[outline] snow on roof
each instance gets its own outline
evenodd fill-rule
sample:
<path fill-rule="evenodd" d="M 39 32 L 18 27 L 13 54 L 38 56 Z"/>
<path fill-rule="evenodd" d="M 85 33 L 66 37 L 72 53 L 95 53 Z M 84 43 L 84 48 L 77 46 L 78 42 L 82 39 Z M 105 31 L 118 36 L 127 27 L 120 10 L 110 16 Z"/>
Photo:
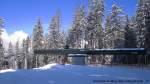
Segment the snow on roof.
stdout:
<path fill-rule="evenodd" d="M 67 56 L 86 56 L 88 54 L 70 54 Z"/>
<path fill-rule="evenodd" d="M 11 72 L 15 72 L 16 70 L 11 69 L 8 69 L 4 70 L 0 70 L 0 73 L 4 73 Z"/>
<path fill-rule="evenodd" d="M 146 50 L 143 48 L 116 48 L 112 49 L 108 48 L 109 49 L 93 49 L 96 50 Z"/>

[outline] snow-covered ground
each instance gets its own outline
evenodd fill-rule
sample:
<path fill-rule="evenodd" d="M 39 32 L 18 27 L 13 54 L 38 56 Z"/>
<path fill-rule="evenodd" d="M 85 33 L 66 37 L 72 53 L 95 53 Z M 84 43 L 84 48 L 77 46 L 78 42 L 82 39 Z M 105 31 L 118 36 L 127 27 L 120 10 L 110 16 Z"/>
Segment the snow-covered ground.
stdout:
<path fill-rule="evenodd" d="M 1 70 L 0 73 L 0 84 L 150 84 L 150 68 L 144 68 L 119 66 L 111 66 L 113 67 L 105 66 L 98 66 L 100 67 L 92 66 L 86 66 L 72 65 L 66 64 L 68 65 L 62 65 L 54 63 L 52 64 L 46 65 L 46 66 L 29 70 L 14 70 L 10 69 L 6 70 Z"/>

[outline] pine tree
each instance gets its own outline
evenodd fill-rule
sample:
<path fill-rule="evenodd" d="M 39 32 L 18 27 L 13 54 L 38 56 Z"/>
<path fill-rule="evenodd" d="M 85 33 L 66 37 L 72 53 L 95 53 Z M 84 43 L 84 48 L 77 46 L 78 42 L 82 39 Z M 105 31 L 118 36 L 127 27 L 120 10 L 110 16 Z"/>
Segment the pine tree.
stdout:
<path fill-rule="evenodd" d="M 103 43 L 103 39 L 104 33 L 102 25 L 104 13 L 104 0 L 98 0 L 97 3 L 96 9 L 95 9 L 96 23 L 97 21 L 96 25 L 97 31 L 97 36 L 96 34 L 97 38 L 96 36 L 97 40 L 97 42 L 96 46 L 97 44 L 96 48 L 103 48 L 104 44 Z"/>
<path fill-rule="evenodd" d="M 32 68 L 32 58 L 33 58 L 32 45 L 31 36 L 28 36 L 26 39 L 26 47 L 27 59 L 27 67 L 28 69 Z"/>
<path fill-rule="evenodd" d="M 143 40 L 143 42 L 145 46 L 143 47 L 149 49 L 150 47 L 149 43 L 150 41 L 150 24 L 149 26 L 150 18 L 150 1 L 149 0 L 145 0 L 145 1 L 140 0 L 139 3 L 139 11 L 140 9 L 142 13 L 141 14 L 141 18 L 140 15 L 138 18 L 138 16 L 140 13 L 138 10 L 137 15 L 137 22 L 139 17 L 140 18 L 142 19 L 142 21 L 141 26 L 143 23 L 143 28 L 142 26 L 139 30 L 139 33 L 141 33 L 142 36 L 144 36 L 145 40 L 144 42 Z M 143 34 L 142 35 L 142 31 L 140 32 L 140 29 L 145 31 L 143 31 L 145 33 Z"/>
<path fill-rule="evenodd" d="M 105 29 L 104 34 L 104 47 L 107 48 L 111 48 L 112 44 L 111 46 L 112 43 L 110 39 L 111 39 L 111 34 L 110 36 L 111 32 L 111 20 L 110 15 L 106 17 Z"/>
<path fill-rule="evenodd" d="M 104 10 L 104 1 L 102 0 L 89 0 L 89 13 L 87 19 L 87 23 L 88 23 L 86 31 L 86 39 L 87 39 L 89 44 L 88 48 L 102 48 L 103 46 L 103 40 L 102 36 L 103 38 L 103 33 L 102 22 Z"/>
<path fill-rule="evenodd" d="M 68 45 L 69 43 L 70 48 L 74 48 L 75 46 L 74 41 L 75 43 L 75 35 L 73 29 L 72 28 L 67 31 L 69 31 L 67 39 Z"/>
<path fill-rule="evenodd" d="M 81 48 L 82 44 L 81 46 L 81 41 L 84 39 L 85 35 L 85 29 L 86 25 L 85 12 L 84 6 L 81 6 L 77 8 L 75 14 L 75 18 L 74 16 L 72 27 L 69 32 L 70 46 L 73 48 L 79 48 L 77 49 Z"/>
<path fill-rule="evenodd" d="M 49 37 L 48 33 L 45 34 L 44 43 L 44 49 L 49 49 Z M 49 63 L 51 58 L 51 55 L 50 57 L 47 53 L 45 56 L 44 54 L 44 58 L 43 62 L 45 65 Z"/>
<path fill-rule="evenodd" d="M 29 57 L 29 47 L 30 43 L 29 45 L 30 41 L 30 38 L 28 36 L 27 38 L 23 40 L 22 45 L 23 52 L 24 54 L 23 61 L 24 65 L 24 69 L 27 69 L 28 67 L 28 63 L 29 59 L 28 61 Z"/>
<path fill-rule="evenodd" d="M 48 35 L 48 48 L 53 48 L 53 49 L 57 48 L 61 48 L 60 41 L 61 40 L 60 33 L 60 21 L 61 15 L 60 17 L 60 12 L 59 9 L 56 13 L 56 14 L 52 19 L 48 29 L 49 30 Z M 58 62 L 58 56 L 54 56 L 53 54 L 53 56 L 49 56 L 49 60 L 52 60 L 54 62 Z"/>
<path fill-rule="evenodd" d="M 66 34 L 63 30 L 61 33 L 60 31 L 60 43 L 59 41 L 60 48 L 64 48 L 64 47 L 66 44 Z"/>
<path fill-rule="evenodd" d="M 149 20 L 150 16 L 150 1 L 148 0 L 139 0 L 137 12 L 136 18 L 137 24 L 137 31 L 138 29 L 137 36 L 137 47 L 142 48 L 147 48 L 145 49 L 150 50 L 149 48 L 150 46 L 149 45 L 150 39 L 149 41 L 150 38 L 149 33 L 150 25 L 149 27 L 150 18 Z M 150 60 L 150 56 L 148 56 L 148 58 L 141 56 L 139 56 L 138 61 L 140 63 L 147 63 L 143 60 L 147 59 L 148 62 Z"/>
<path fill-rule="evenodd" d="M 138 42 L 137 47 L 145 48 L 144 47 L 146 46 L 145 41 L 146 43 L 146 37 L 145 39 L 146 36 L 144 35 L 148 33 L 146 33 L 148 26 L 147 28 L 147 24 L 150 24 L 145 22 L 148 22 L 149 13 L 150 9 L 148 8 L 150 8 L 149 3 L 150 5 L 150 1 L 148 0 L 139 0 L 137 12 L 136 18 L 137 24 L 137 30 L 138 28 L 137 36 L 138 34 L 137 39 L 137 44 Z"/>
<path fill-rule="evenodd" d="M 20 68 L 18 67 L 19 61 L 21 57 L 20 46 L 19 45 L 19 41 L 17 41 L 15 47 L 15 69 L 16 69 Z"/>
<path fill-rule="evenodd" d="M 144 14 L 144 10 L 143 12 L 144 8 L 142 0 L 139 0 L 137 12 L 136 18 L 138 31 L 137 34 L 137 47 L 144 47 L 144 40 L 145 42 L 144 34 L 145 30 L 143 20 L 144 20 L 143 16 Z"/>
<path fill-rule="evenodd" d="M 127 20 L 125 29 L 125 33 L 124 36 L 125 34 L 124 40 L 125 38 L 125 43 L 124 47 L 127 48 L 136 48 L 136 37 L 135 28 L 135 24 L 134 26 L 135 22 L 134 24 L 135 21 L 132 21 L 132 18 L 130 22 L 127 16 Z M 133 64 L 137 63 L 137 56 L 127 55 L 128 56 L 124 56 L 123 61 L 122 59 L 123 63 L 129 64 Z"/>
<path fill-rule="evenodd" d="M 35 26 L 35 28 L 33 30 L 33 49 L 39 49 L 43 47 L 43 39 L 44 41 L 43 30 L 42 25 L 40 20 L 40 18 Z"/>
<path fill-rule="evenodd" d="M 124 36 L 125 34 L 124 40 L 125 38 L 125 47 L 128 48 L 136 48 L 136 36 L 135 32 L 134 23 L 133 23 L 130 21 L 129 20 L 127 17 L 127 21 L 125 29 L 125 33 Z"/>
<path fill-rule="evenodd" d="M 96 44 L 95 48 L 100 48 L 98 49 L 103 48 L 104 48 L 104 37 L 103 39 L 104 35 L 104 31 L 102 26 L 104 14 L 104 0 L 97 0 L 97 3 L 96 8 L 94 13 L 96 14 L 94 14 L 96 18 L 96 28 L 97 32 L 96 35 L 96 39 L 95 42 L 96 40 Z M 96 59 L 97 63 L 99 63 L 104 64 L 105 62 L 105 57 L 101 55 L 102 56 L 97 56 Z"/>
<path fill-rule="evenodd" d="M 92 12 L 90 12 L 87 18 L 87 21 L 88 25 L 87 23 L 86 35 L 86 39 L 88 42 L 88 48 L 90 48 L 94 49 L 95 47 L 95 42 L 97 30 L 95 26 L 96 24 L 96 20 L 95 22 L 96 18 L 95 16 L 94 18 L 94 13 Z"/>
<path fill-rule="evenodd" d="M 150 51 L 150 1 L 146 3 L 145 6 L 146 6 L 145 11 L 146 11 L 145 18 L 145 24 L 146 28 L 145 37 L 145 47 L 148 51 L 149 53 Z M 148 64 L 150 64 L 150 55 L 148 55 L 145 59 L 145 63 Z"/>
<path fill-rule="evenodd" d="M 2 18 L 0 18 L 0 69 L 5 68 L 5 64 L 7 63 L 4 63 L 4 56 L 5 58 L 4 54 L 3 41 L 1 36 L 3 31 L 2 29 L 3 27 L 3 23 L 4 23 Z"/>
<path fill-rule="evenodd" d="M 89 0 L 89 12 L 87 18 L 87 25 L 85 35 L 86 33 L 85 37 L 86 35 L 86 41 L 88 41 L 88 46 L 86 47 L 94 49 L 95 48 L 103 48 L 104 46 L 104 37 L 103 39 L 104 35 L 104 32 L 102 26 L 103 17 L 104 11 L 104 0 Z M 95 56 L 93 56 L 90 58 L 92 62 L 95 62 L 96 60 L 98 61 L 102 58 L 95 58 Z"/>
<path fill-rule="evenodd" d="M 44 42 L 43 30 L 42 25 L 40 20 L 40 18 L 35 26 L 35 28 L 33 30 L 33 36 L 32 41 L 32 45 L 33 51 L 35 49 L 39 49 L 43 48 L 43 40 Z M 42 61 L 43 57 L 40 55 L 34 55 L 33 60 L 33 67 L 37 67 L 42 65 Z"/>
<path fill-rule="evenodd" d="M 21 54 L 20 65 L 21 69 L 25 69 L 25 58 L 26 54 L 25 49 L 25 39 L 22 40 L 21 49 Z"/>
<path fill-rule="evenodd" d="M 52 18 L 51 23 L 49 27 L 49 39 L 48 44 L 49 42 L 49 48 L 59 48 L 60 47 L 59 43 L 60 39 L 59 41 L 60 35 L 60 13 L 61 12 L 57 11 L 57 14 Z"/>
<path fill-rule="evenodd" d="M 122 23 L 126 23 L 124 21 L 124 16 L 122 16 L 122 12 L 121 8 L 117 7 L 119 6 L 113 5 L 112 6 L 112 11 L 107 17 L 105 27 L 105 32 L 104 41 L 106 42 L 105 45 L 106 48 L 123 48 L 124 46 L 124 25 L 126 25 Z M 120 56 L 114 56 L 112 60 L 113 61 L 118 62 L 122 61 L 121 60 Z"/>
<path fill-rule="evenodd" d="M 7 59 L 10 65 L 9 66 L 9 67 L 14 69 L 15 67 L 15 58 L 13 50 L 13 46 L 11 42 L 9 43 L 8 52 L 8 57 L 10 58 Z"/>
<path fill-rule="evenodd" d="M 107 38 L 111 38 L 112 39 L 108 39 L 108 45 L 112 45 L 108 47 L 113 48 L 119 48 L 124 47 L 124 25 L 122 24 L 124 20 L 122 16 L 120 16 L 121 12 L 122 12 L 120 8 L 118 6 L 114 5 L 112 7 L 112 11 L 109 16 L 108 16 L 106 21 L 107 21 L 105 26 L 106 28 L 107 36 L 106 34 Z M 109 44 L 110 43 L 112 44 Z"/>
<path fill-rule="evenodd" d="M 145 25 L 146 29 L 145 36 L 145 48 L 149 50 L 150 50 L 150 1 L 147 1 L 147 3 L 145 3 L 145 16 L 144 14 L 145 18 Z"/>

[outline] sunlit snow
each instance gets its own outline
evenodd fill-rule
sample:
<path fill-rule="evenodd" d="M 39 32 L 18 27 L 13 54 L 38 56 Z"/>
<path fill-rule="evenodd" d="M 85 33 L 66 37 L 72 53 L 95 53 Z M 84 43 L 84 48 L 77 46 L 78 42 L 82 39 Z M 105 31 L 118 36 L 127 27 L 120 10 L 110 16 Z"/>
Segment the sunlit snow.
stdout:
<path fill-rule="evenodd" d="M 45 66 L 33 69 L 27 70 L 14 70 L 10 69 L 6 70 L 1 70 L 0 73 L 0 84 L 150 84 L 150 68 L 148 67 L 138 67 L 120 66 L 85 66 L 66 64 L 68 65 L 63 65 L 55 63 L 51 64 L 49 64 Z M 123 81 L 132 80 L 136 80 L 136 82 L 116 82 L 119 81 L 119 80 Z M 109 79 L 109 81 L 114 80 L 115 82 L 105 82 L 108 81 Z"/>
<path fill-rule="evenodd" d="M 42 67 L 36 68 L 33 69 L 40 70 L 45 70 L 50 69 L 59 64 L 56 63 L 52 63 L 54 64 L 49 64 Z"/>
<path fill-rule="evenodd" d="M 15 72 L 16 70 L 11 69 L 8 69 L 4 70 L 0 70 L 0 73 L 4 73 L 11 72 Z"/>

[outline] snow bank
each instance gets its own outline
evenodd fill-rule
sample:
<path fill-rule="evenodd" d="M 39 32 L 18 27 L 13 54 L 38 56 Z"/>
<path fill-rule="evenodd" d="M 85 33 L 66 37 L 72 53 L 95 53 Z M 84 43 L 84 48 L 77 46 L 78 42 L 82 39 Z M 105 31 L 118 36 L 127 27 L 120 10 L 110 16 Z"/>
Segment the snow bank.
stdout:
<path fill-rule="evenodd" d="M 0 73 L 4 73 L 11 72 L 15 72 L 16 70 L 11 69 L 8 69 L 4 70 L 0 70 Z"/>
<path fill-rule="evenodd" d="M 60 65 L 57 63 L 51 63 L 53 64 L 49 64 L 42 67 L 36 68 L 33 69 L 37 70 L 45 70 L 53 68 L 55 66 Z"/>

